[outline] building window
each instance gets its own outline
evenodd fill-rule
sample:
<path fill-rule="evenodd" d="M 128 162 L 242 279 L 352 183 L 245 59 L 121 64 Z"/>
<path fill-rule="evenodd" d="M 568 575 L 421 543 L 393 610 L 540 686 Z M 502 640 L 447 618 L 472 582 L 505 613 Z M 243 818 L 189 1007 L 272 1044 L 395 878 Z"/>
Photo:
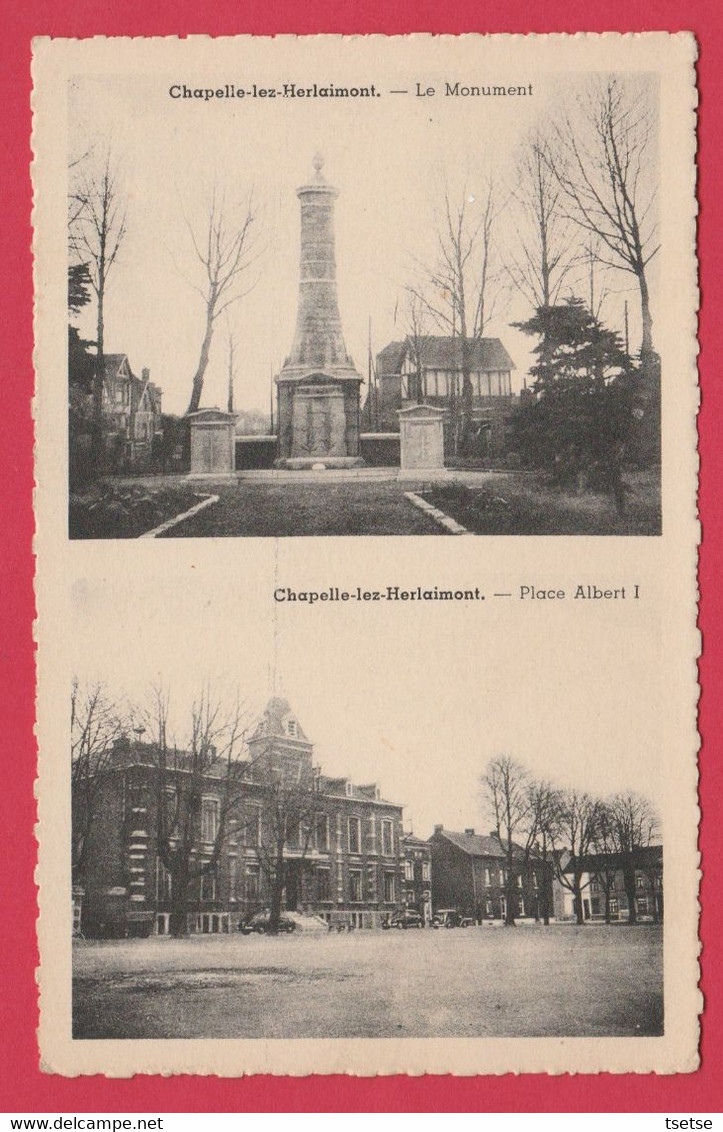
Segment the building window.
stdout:
<path fill-rule="evenodd" d="M 609 912 L 611 919 L 617 919 L 619 915 L 619 900 L 615 897 L 611 897 L 609 900 Z"/>
<path fill-rule="evenodd" d="M 331 876 L 329 868 L 319 868 L 316 870 L 317 892 L 317 900 L 321 902 L 327 902 L 331 900 Z"/>
<path fill-rule="evenodd" d="M 493 906 L 491 900 L 486 900 L 485 905 L 486 916 L 493 916 Z"/>
<path fill-rule="evenodd" d="M 220 801 L 216 798 L 204 798 L 202 801 L 201 832 L 202 840 L 207 843 L 215 841 L 218 834 L 220 813 Z"/>
<path fill-rule="evenodd" d="M 414 877 L 414 866 L 412 860 L 405 860 L 404 865 L 405 879 L 408 881 L 413 881 Z"/>
<path fill-rule="evenodd" d="M 229 858 L 229 899 L 235 901 L 237 896 L 237 859 L 234 855 Z"/>
<path fill-rule="evenodd" d="M 170 872 L 159 858 L 157 863 L 156 897 L 158 902 L 165 902 L 171 899 L 172 884 Z"/>
<path fill-rule="evenodd" d="M 423 862 L 422 867 L 422 879 L 427 882 L 430 881 L 431 874 L 430 863 L 428 862 Z"/>
<path fill-rule="evenodd" d="M 637 909 L 638 914 L 645 916 L 649 914 L 649 903 L 647 897 L 638 897 L 636 901 Z"/>
<path fill-rule="evenodd" d="M 144 784 L 136 781 L 129 781 L 126 786 L 125 799 L 125 821 L 133 823 L 141 813 L 145 815 L 146 809 L 146 792 Z"/>
<path fill-rule="evenodd" d="M 521 889 L 523 886 L 522 874 L 518 874 L 518 875 L 516 879 L 517 887 Z"/>
<path fill-rule="evenodd" d="M 506 919 L 507 913 L 507 902 L 505 897 L 502 897 L 500 901 L 500 915 L 503 920 Z"/>
<path fill-rule="evenodd" d="M 532 887 L 536 892 L 539 888 L 539 880 L 537 872 L 532 872 Z"/>
<path fill-rule="evenodd" d="M 329 821 L 327 815 L 323 814 L 316 814 L 316 848 L 319 850 L 329 850 Z"/>
<path fill-rule="evenodd" d="M 217 879 L 215 870 L 201 873 L 200 899 L 203 902 L 207 901 L 212 902 L 216 900 Z"/>
<path fill-rule="evenodd" d="M 401 383 L 402 399 L 405 400 L 409 398 L 409 375 L 405 374 L 402 374 Z"/>
<path fill-rule="evenodd" d="M 245 868 L 245 892 L 246 900 L 250 902 L 258 900 L 260 888 L 260 873 L 259 866 L 250 865 Z"/>
<path fill-rule="evenodd" d="M 361 825 L 359 817 L 350 817 L 348 820 L 348 848 L 350 853 L 358 854 L 361 850 Z"/>
<path fill-rule="evenodd" d="M 485 879 L 485 887 L 491 887 L 492 883 L 492 879 L 491 870 L 489 867 L 485 867 L 484 873 Z"/>
<path fill-rule="evenodd" d="M 244 816 L 243 833 L 243 843 L 249 847 L 257 847 L 260 843 L 261 809 L 257 806 L 252 806 L 246 812 Z"/>
<path fill-rule="evenodd" d="M 165 830 L 168 835 L 173 835 L 176 827 L 177 805 L 177 794 L 176 787 L 171 785 L 164 788 L 163 805 L 163 818 L 165 825 Z"/>
<path fill-rule="evenodd" d="M 518 896 L 518 915 L 524 918 L 525 914 L 525 910 L 524 899 L 522 896 Z"/>
<path fill-rule="evenodd" d="M 394 903 L 396 899 L 395 888 L 395 874 L 392 872 L 384 872 L 384 901 L 387 903 Z"/>
<path fill-rule="evenodd" d="M 290 719 L 288 723 L 288 733 L 290 737 L 295 737 L 297 733 L 297 727 L 295 719 Z"/>
<path fill-rule="evenodd" d="M 635 881 L 636 889 L 641 890 L 645 888 L 645 881 L 643 875 L 639 873 L 636 873 Z"/>
<path fill-rule="evenodd" d="M 349 870 L 349 889 L 351 902 L 361 902 L 363 898 L 362 891 L 362 874 L 361 870 Z"/>
<path fill-rule="evenodd" d="M 506 883 L 506 879 L 505 870 L 501 869 L 499 871 L 499 880 L 500 886 L 504 887 Z"/>
<path fill-rule="evenodd" d="M 393 855 L 393 826 L 391 821 L 387 820 L 383 820 L 381 824 L 382 838 L 382 851 L 383 855 Z"/>

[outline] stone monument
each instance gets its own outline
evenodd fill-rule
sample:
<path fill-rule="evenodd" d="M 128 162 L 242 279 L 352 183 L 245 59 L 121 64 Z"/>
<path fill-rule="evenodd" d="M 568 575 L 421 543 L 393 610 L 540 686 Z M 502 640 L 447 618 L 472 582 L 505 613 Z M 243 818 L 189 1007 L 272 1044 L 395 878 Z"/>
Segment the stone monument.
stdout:
<path fill-rule="evenodd" d="M 398 411 L 400 430 L 400 453 L 401 475 L 407 472 L 434 472 L 438 475 L 444 467 L 444 445 L 443 424 L 446 413 L 444 409 L 426 404 L 418 404 Z"/>
<path fill-rule="evenodd" d="M 216 408 L 206 408 L 187 415 L 190 426 L 190 451 L 191 455 L 190 470 L 192 475 L 216 475 L 233 473 L 235 468 L 235 416 Z"/>
<path fill-rule="evenodd" d="M 323 178 L 321 156 L 314 158 L 315 172 L 310 182 L 296 190 L 301 206 L 301 264 L 297 324 L 292 348 L 277 378 L 279 441 L 277 465 L 286 468 L 343 467 L 359 465 L 360 376 L 346 350 L 338 305 L 334 240 L 334 202 L 339 192 Z"/>

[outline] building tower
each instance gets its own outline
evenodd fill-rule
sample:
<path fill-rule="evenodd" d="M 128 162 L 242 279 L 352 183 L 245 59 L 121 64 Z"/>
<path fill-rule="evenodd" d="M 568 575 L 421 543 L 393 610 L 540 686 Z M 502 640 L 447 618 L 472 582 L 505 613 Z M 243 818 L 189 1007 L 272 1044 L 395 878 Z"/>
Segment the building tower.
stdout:
<path fill-rule="evenodd" d="M 297 190 L 301 212 L 301 250 L 299 296 L 296 330 L 291 350 L 277 378 L 279 441 L 279 464 L 291 467 L 310 467 L 318 463 L 336 467 L 359 463 L 360 376 L 346 350 L 338 305 L 334 237 L 334 204 L 339 192 L 322 175 L 323 160 L 318 154 L 314 160 L 315 172 L 310 182 Z"/>

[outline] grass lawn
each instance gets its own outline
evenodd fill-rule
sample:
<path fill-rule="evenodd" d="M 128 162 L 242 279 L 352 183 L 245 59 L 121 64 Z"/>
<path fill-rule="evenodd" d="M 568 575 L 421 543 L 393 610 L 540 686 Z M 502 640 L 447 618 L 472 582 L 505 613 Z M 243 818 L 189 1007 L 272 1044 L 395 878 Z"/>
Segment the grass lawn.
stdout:
<path fill-rule="evenodd" d="M 493 535 L 656 535 L 661 533 L 660 475 L 650 471 L 631 473 L 625 477 L 629 488 L 626 500 L 626 514 L 618 516 L 611 497 L 587 491 L 577 493 L 553 487 L 541 476 L 500 474 L 478 487 L 458 483 L 440 484 L 422 492 L 425 499 L 474 533 Z"/>
<path fill-rule="evenodd" d="M 649 1036 L 663 1033 L 662 929 L 658 926 L 522 926 L 512 929 L 482 927 L 449 931 L 359 931 L 348 935 L 259 937 L 238 935 L 128 941 L 80 942 L 74 945 L 73 1038 L 313 1038 L 344 1037 Z"/>
<path fill-rule="evenodd" d="M 171 518 L 189 509 L 213 492 L 188 483 L 157 477 L 152 480 L 136 481 L 102 481 L 80 492 L 71 493 L 69 503 L 69 538 L 76 539 L 137 538 Z"/>
<path fill-rule="evenodd" d="M 213 491 L 221 496 L 218 503 L 165 533 L 163 538 L 256 536 L 279 537 L 325 535 L 349 536 L 370 535 L 445 535 L 444 531 L 407 500 L 403 492 L 409 488 L 395 482 L 376 481 L 372 479 L 325 483 L 261 482 L 242 481 L 237 484 L 214 487 Z"/>
<path fill-rule="evenodd" d="M 164 533 L 162 538 L 219 537 L 369 536 L 446 535 L 446 531 L 407 499 L 404 492 L 413 490 L 474 533 L 495 535 L 516 534 L 654 535 L 661 531 L 659 480 L 653 472 L 631 474 L 626 516 L 619 517 L 609 497 L 588 492 L 578 494 L 553 488 L 542 476 L 517 473 L 486 473 L 465 476 L 466 481 L 416 485 L 395 480 L 359 479 L 323 483 L 305 480 L 300 472 L 298 481 L 210 481 L 198 484 L 179 476 L 108 480 L 84 492 L 70 495 L 70 538 L 135 538 L 188 509 L 209 494 L 218 495 L 219 501 Z"/>

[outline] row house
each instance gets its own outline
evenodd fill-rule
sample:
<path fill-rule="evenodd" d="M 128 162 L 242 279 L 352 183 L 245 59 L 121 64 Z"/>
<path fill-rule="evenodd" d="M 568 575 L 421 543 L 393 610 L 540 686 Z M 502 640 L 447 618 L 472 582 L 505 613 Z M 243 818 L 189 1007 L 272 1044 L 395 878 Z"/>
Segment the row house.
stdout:
<path fill-rule="evenodd" d="M 447 830 L 441 825 L 436 825 L 431 839 L 432 896 L 435 911 L 446 908 L 453 909 L 480 922 L 506 919 L 510 889 L 506 849 L 496 831 L 488 836 L 478 834 L 472 827 L 460 832 Z M 517 919 L 538 919 L 544 916 L 546 908 L 552 913 L 552 887 L 550 866 L 533 853 L 525 854 L 520 846 L 513 845 L 514 874 L 512 878 L 513 915 Z"/>
<path fill-rule="evenodd" d="M 447 410 L 462 396 L 462 344 L 459 337 L 427 336 L 418 342 L 411 338 L 390 343 L 376 357 L 376 385 L 369 392 L 363 413 L 363 425 L 367 430 L 398 432 L 398 411 L 422 402 Z M 472 416 L 480 455 L 499 455 L 504 451 L 509 417 L 520 399 L 512 390 L 512 375 L 515 365 L 499 338 L 481 338 L 469 344 L 473 401 Z"/>
<path fill-rule="evenodd" d="M 587 855 L 582 859 L 581 892 L 583 920 L 593 922 L 628 922 L 630 918 L 630 897 L 625 881 L 626 870 L 630 873 L 629 884 L 634 891 L 635 917 L 639 922 L 659 922 L 663 920 L 664 907 L 663 890 L 663 845 L 650 845 L 636 849 L 629 864 L 620 853 L 599 853 Z M 555 918 L 561 921 L 573 921 L 577 920 L 575 895 L 572 890 L 573 860 L 567 852 L 560 862 L 560 871 L 565 878 L 565 883 L 556 877 L 553 884 Z"/>
<path fill-rule="evenodd" d="M 403 892 L 403 907 L 419 912 L 425 924 L 431 923 L 433 913 L 431 877 L 432 873 L 432 850 L 429 842 L 416 837 L 411 833 L 403 835 L 402 844 L 404 863 Z"/>
<path fill-rule="evenodd" d="M 321 915 L 330 925 L 374 927 L 404 904 L 407 891 L 401 805 L 383 799 L 377 783 L 357 785 L 348 778 L 325 776 L 313 762 L 313 748 L 286 699 L 272 698 L 248 744 L 248 757 L 234 766 L 231 788 L 225 763 L 205 774 L 192 861 L 195 874 L 216 857 L 215 867 L 192 880 L 187 901 L 190 930 L 205 932 L 232 931 L 242 919 L 270 907 L 279 812 L 286 799 L 286 828 L 283 853 L 284 909 Z M 92 826 L 83 877 L 73 878 L 83 890 L 82 931 L 89 936 L 169 932 L 173 879 L 161 860 L 158 842 L 159 818 L 176 812 L 176 799 L 183 796 L 189 760 L 182 752 L 160 772 L 154 745 L 124 738 L 116 743 L 107 761 L 94 803 L 98 816 Z M 289 782 L 305 784 L 294 793 Z"/>

